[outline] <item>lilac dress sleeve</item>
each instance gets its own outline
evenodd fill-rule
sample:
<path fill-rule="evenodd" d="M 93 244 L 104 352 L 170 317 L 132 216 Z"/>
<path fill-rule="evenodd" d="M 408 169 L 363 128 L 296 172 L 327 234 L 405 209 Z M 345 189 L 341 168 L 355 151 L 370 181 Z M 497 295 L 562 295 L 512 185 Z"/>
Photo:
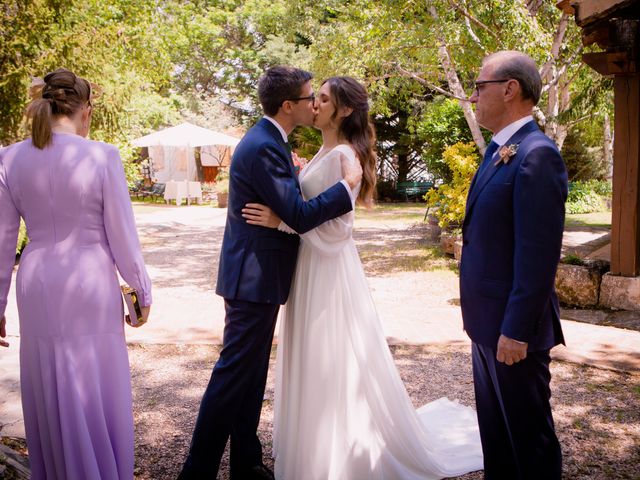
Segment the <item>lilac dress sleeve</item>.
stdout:
<path fill-rule="evenodd" d="M 4 317 L 4 312 L 7 307 L 7 297 L 9 294 L 9 287 L 11 284 L 11 275 L 16 257 L 16 244 L 18 241 L 18 230 L 20 227 L 20 215 L 9 193 L 9 188 L 7 185 L 7 177 L 1 160 L 0 163 L 0 318 Z"/>
<path fill-rule="evenodd" d="M 20 221 L 20 215 L 11 197 L 8 186 L 4 167 L 0 159 L 0 318 L 4 315 L 7 304 L 7 300 L 15 259 L 16 247 Z"/>
<path fill-rule="evenodd" d="M 127 185 L 123 166 L 117 149 L 113 148 L 109 153 L 107 166 L 103 183 L 104 221 L 108 242 L 118 270 L 126 283 L 137 291 L 142 306 L 147 306 L 152 303 L 151 282 L 144 264 Z"/>

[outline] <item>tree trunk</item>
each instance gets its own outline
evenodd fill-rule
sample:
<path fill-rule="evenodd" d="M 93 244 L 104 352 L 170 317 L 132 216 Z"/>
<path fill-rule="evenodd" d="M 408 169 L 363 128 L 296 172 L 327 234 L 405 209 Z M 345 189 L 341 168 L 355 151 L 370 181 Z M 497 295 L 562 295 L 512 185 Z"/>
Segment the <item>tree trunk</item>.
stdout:
<path fill-rule="evenodd" d="M 196 169 L 196 173 L 197 181 L 202 182 L 204 181 L 204 172 L 203 167 L 201 161 L 201 148 L 203 147 L 196 147 L 194 150 L 194 157 Z"/>
<path fill-rule="evenodd" d="M 563 12 L 556 29 L 550 52 L 550 57 L 540 70 L 542 80 L 548 84 L 548 97 L 547 110 L 545 114 L 546 121 L 544 126 L 545 134 L 551 138 L 557 145 L 559 149 L 561 149 L 568 133 L 568 127 L 559 123 L 557 116 L 569 108 L 570 100 L 569 82 L 566 77 L 566 69 L 558 65 L 561 47 L 563 44 L 569 21 L 569 15 Z M 531 6 L 536 7 L 536 2 L 528 2 Z"/>
<path fill-rule="evenodd" d="M 565 72 L 561 77 L 558 83 L 559 97 L 558 99 L 559 103 L 559 112 L 561 113 L 567 111 L 570 106 L 570 86 Z M 561 150 L 568 133 L 568 125 L 557 123 L 555 142 L 560 150 Z"/>
<path fill-rule="evenodd" d="M 605 163 L 607 166 L 607 178 L 612 178 L 613 172 L 613 142 L 611 128 L 611 124 L 609 116 L 605 111 L 603 124 L 604 132 L 604 155 Z"/>
<path fill-rule="evenodd" d="M 409 172 L 409 157 L 406 151 L 401 153 L 399 151 L 397 154 L 398 174 L 397 178 L 397 182 L 406 182 Z"/>
<path fill-rule="evenodd" d="M 467 98 L 456 71 L 452 64 L 451 60 L 443 34 L 437 31 L 436 36 L 438 43 L 438 56 L 443 69 L 450 89 L 453 94 L 460 98 Z M 483 155 L 486 148 L 486 144 L 473 110 L 469 101 L 458 101 L 461 107 L 468 125 L 471 131 L 473 139 L 481 153 Z M 437 23 L 439 17 L 435 7 L 431 6 L 430 13 Z"/>
<path fill-rule="evenodd" d="M 546 135 L 555 141 L 555 136 L 557 129 L 557 122 L 556 118 L 558 113 L 558 89 L 557 82 L 549 86 L 548 95 L 547 108 L 545 114 L 547 120 L 544 127 Z M 549 77 L 553 77 L 556 69 L 555 64 L 551 64 L 549 68 Z"/>
<path fill-rule="evenodd" d="M 532 17 L 536 16 L 538 11 L 543 4 L 545 0 L 526 0 L 525 4 L 527 9 Z"/>
<path fill-rule="evenodd" d="M 565 13 L 563 13 L 560 19 L 555 33 L 550 52 L 550 57 L 540 70 L 540 74 L 543 82 L 551 82 L 554 78 L 552 68 L 556 63 L 560 54 L 560 49 L 563 43 L 566 32 L 568 27 L 569 15 Z"/>

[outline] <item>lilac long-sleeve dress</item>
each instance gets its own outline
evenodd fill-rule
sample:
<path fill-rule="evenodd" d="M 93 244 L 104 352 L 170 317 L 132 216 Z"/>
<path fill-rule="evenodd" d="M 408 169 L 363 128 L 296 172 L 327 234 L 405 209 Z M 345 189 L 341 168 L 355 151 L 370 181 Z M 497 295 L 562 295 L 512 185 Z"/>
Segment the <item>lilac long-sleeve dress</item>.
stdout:
<path fill-rule="evenodd" d="M 66 134 L 53 134 L 52 144 L 42 150 L 35 148 L 29 139 L 0 150 L 0 316 L 5 313 L 20 216 L 24 217 L 30 241 L 22 256 L 17 276 L 17 300 L 20 324 L 20 355 L 22 404 L 33 480 L 133 479 L 134 450 L 131 382 L 123 324 L 123 309 L 116 266 L 126 282 L 138 291 L 143 305 L 151 304 L 151 283 L 144 265 L 121 160 L 114 146 Z"/>

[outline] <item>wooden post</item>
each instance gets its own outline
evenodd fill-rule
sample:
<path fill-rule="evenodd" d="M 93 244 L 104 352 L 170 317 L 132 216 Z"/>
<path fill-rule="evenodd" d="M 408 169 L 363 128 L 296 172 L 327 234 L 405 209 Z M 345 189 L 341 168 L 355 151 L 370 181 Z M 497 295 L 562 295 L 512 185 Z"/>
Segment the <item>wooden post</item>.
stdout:
<path fill-rule="evenodd" d="M 614 275 L 629 276 L 636 276 L 640 274 L 640 226 L 638 215 L 640 204 L 640 75 L 636 74 L 616 75 L 614 81 L 615 103 L 615 126 L 613 184 L 612 215 L 611 272 Z"/>

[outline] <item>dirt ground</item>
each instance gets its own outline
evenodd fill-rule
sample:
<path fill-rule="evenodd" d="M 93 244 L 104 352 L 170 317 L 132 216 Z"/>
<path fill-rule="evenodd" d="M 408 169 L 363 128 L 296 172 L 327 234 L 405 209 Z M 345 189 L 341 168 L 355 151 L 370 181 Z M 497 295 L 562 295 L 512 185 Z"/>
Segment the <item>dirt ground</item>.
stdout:
<path fill-rule="evenodd" d="M 552 399 L 557 428 L 564 454 L 564 477 L 568 479 L 640 479 L 640 375 L 599 369 L 555 360 L 552 364 Z M 200 400 L 219 352 L 219 346 L 199 345 L 160 345 L 138 344 L 130 348 L 134 391 L 134 406 L 136 430 L 136 478 L 142 480 L 175 479 L 187 451 Z M 354 234 L 367 275 L 379 293 L 395 283 L 404 281 L 409 272 L 443 272 L 429 277 L 430 305 L 447 304 L 457 297 L 456 262 L 440 253 L 436 239 L 423 225 L 407 222 L 398 210 L 391 217 L 361 218 Z M 417 345 L 395 344 L 390 347 L 411 399 L 416 407 L 443 396 L 458 400 L 469 406 L 474 402 L 469 346 L 453 343 L 449 345 Z M 272 465 L 271 452 L 274 384 L 273 371 L 271 367 L 268 380 L 259 433 L 263 443 L 265 464 Z M 228 479 L 228 458 L 225 454 L 218 479 Z M 466 480 L 482 479 L 482 473 L 476 472 L 460 477 Z M 402 317 L 402 304 L 398 304 L 398 316 Z M 422 288 L 420 284 L 409 288 Z M 271 362 L 275 359 L 275 346 Z"/>
<path fill-rule="evenodd" d="M 564 479 L 640 479 L 640 374 L 592 367 L 555 360 L 552 364 L 552 401 L 557 428 L 564 455 Z M 146 342 L 133 340 L 130 345 L 136 443 L 136 480 L 175 479 L 187 452 L 200 400 L 221 347 L 214 342 L 194 344 L 168 336 L 158 341 Z M 444 312 L 458 304 L 456 262 L 441 254 L 434 237 L 423 224 L 413 224 L 422 218 L 422 211 L 396 209 L 382 214 L 364 214 L 357 222 L 354 235 L 374 296 L 380 299 L 396 295 L 399 287 L 429 294 L 421 302 L 421 312 L 410 310 L 407 302 L 390 298 L 398 323 L 403 317 L 413 317 L 425 310 Z M 155 313 L 180 312 L 187 304 L 195 315 L 211 315 L 214 282 L 223 224 L 175 224 L 175 218 L 168 216 L 163 222 L 149 221 L 139 226 L 145 257 L 159 294 L 154 303 Z M 392 353 L 409 394 L 416 407 L 446 395 L 467 405 L 474 405 L 469 345 L 453 341 L 448 344 L 409 344 L 406 340 L 389 338 Z M 271 465 L 271 438 L 273 414 L 274 380 L 272 367 L 269 374 L 259 433 L 263 442 L 265 463 Z M 225 455 L 218 479 L 228 479 L 228 459 Z M 482 474 L 478 472 L 459 477 L 467 480 L 482 479 Z M 173 310 L 161 301 L 173 298 Z M 202 332 L 208 324 L 201 320 Z M 383 311 L 390 306 L 378 305 Z"/>
<path fill-rule="evenodd" d="M 564 455 L 564 478 L 579 480 L 618 479 L 639 479 L 640 473 L 640 376 L 555 361 L 552 365 L 552 400 L 557 429 Z M 136 480 L 167 480 L 176 478 L 187 451 L 200 400 L 219 350 L 217 346 L 193 345 L 135 345 L 130 348 L 133 381 L 136 440 Z M 390 347 L 411 399 L 416 407 L 443 396 L 458 400 L 469 406 L 474 403 L 470 355 L 467 347 L 451 346 L 400 346 Z M 272 367 L 268 379 L 259 432 L 264 448 L 264 462 L 271 466 L 271 441 L 273 410 L 274 380 Z M 228 458 L 225 454 L 218 479 L 228 479 Z M 480 480 L 482 476 L 480 472 L 458 477 L 467 480 Z"/>

